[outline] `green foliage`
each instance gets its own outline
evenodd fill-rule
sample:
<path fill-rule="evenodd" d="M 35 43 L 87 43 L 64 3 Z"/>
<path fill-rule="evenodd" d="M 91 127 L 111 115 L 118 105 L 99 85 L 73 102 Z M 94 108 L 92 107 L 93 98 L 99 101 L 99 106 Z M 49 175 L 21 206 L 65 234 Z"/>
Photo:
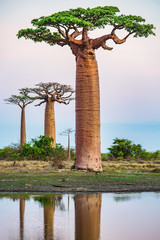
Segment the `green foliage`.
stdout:
<path fill-rule="evenodd" d="M 18 38 L 25 37 L 25 39 L 31 39 L 35 42 L 40 42 L 44 41 L 49 44 L 52 45 L 56 44 L 56 42 L 50 40 L 51 38 L 54 39 L 61 39 L 61 35 L 57 32 L 55 32 L 51 33 L 50 29 L 48 29 L 45 27 L 39 27 L 35 29 L 28 29 L 30 28 L 20 30 L 18 33 Z"/>
<path fill-rule="evenodd" d="M 52 148 L 52 144 L 54 141 L 55 140 L 51 137 L 44 136 L 40 136 L 40 137 L 37 138 L 39 139 L 32 139 L 33 147 L 42 148 L 46 151 L 47 154 L 49 154 L 49 152 L 50 152 Z"/>
<path fill-rule="evenodd" d="M 140 144 L 133 144 L 132 141 L 131 141 L 127 139 L 120 139 L 116 138 L 115 140 L 114 138 L 113 144 L 109 149 L 108 147 L 109 153 L 109 157 L 110 159 L 114 159 L 115 158 L 120 160 L 121 159 L 131 159 L 129 158 L 136 159 L 150 160 L 153 159 L 160 159 L 160 151 L 153 152 L 148 152 L 144 149 L 142 147 Z"/>
<path fill-rule="evenodd" d="M 65 150 L 63 146 L 60 144 L 56 144 L 56 148 L 53 149 L 52 156 L 53 160 L 58 160 L 63 159 L 61 160 L 67 159 L 68 154 L 67 151 L 68 150 Z"/>
<path fill-rule="evenodd" d="M 34 201 L 35 201 L 39 202 L 41 206 L 45 207 L 46 206 L 52 206 L 56 205 L 55 206 L 60 208 L 60 210 L 65 210 L 65 206 L 62 200 L 62 196 L 60 195 L 47 195 L 45 196 L 36 196 L 34 197 Z"/>
<path fill-rule="evenodd" d="M 6 146 L 8 147 L 4 147 L 3 149 L 0 149 L 0 159 L 7 159 L 8 160 L 12 158 L 13 160 L 14 156 L 16 156 L 19 152 L 20 154 L 20 150 L 19 146 Z"/>
<path fill-rule="evenodd" d="M 129 33 L 134 33 L 134 37 L 147 37 L 151 34 L 152 36 L 156 34 L 153 32 L 154 28 L 153 24 L 144 24 L 145 21 L 146 20 L 139 16 L 129 15 L 120 15 L 118 7 L 111 6 L 107 6 L 101 7 L 100 6 L 93 8 L 86 8 L 88 9 L 81 8 L 71 9 L 67 11 L 58 12 L 46 17 L 44 16 L 32 20 L 31 22 L 35 29 L 28 28 L 20 30 L 17 34 L 18 38 L 24 37 L 27 39 L 31 39 L 35 42 L 39 42 L 44 41 L 49 44 L 52 45 L 60 43 L 60 39 L 66 40 L 65 44 L 69 44 L 68 39 L 68 34 L 71 34 L 70 31 L 75 31 L 80 30 L 84 28 L 88 31 L 92 31 L 96 28 L 103 28 L 109 25 L 113 26 L 113 28 L 126 30 Z M 55 29 L 52 33 L 51 27 Z M 61 44 L 65 42 L 62 41 Z"/>
<path fill-rule="evenodd" d="M 75 160 L 75 151 L 72 147 L 70 150 L 70 152 L 71 160 Z"/>
<path fill-rule="evenodd" d="M 32 102 L 36 99 L 28 95 L 29 93 L 29 88 L 23 88 L 18 90 L 21 90 L 19 91 L 19 95 L 11 95 L 11 97 L 7 99 L 4 99 L 5 103 L 9 104 L 13 104 L 17 105 L 22 108 L 25 108 L 27 105 L 32 103 Z"/>
<path fill-rule="evenodd" d="M 15 153 L 11 155 L 11 159 L 15 160 L 19 160 L 21 157 L 21 153 Z"/>
<path fill-rule="evenodd" d="M 116 158 L 121 157 L 119 158 L 123 157 L 121 158 L 126 158 L 131 155 L 132 155 L 132 148 L 131 141 L 126 139 L 120 139 L 116 138 L 116 140 L 115 138 L 113 144 L 111 148 L 108 148 L 109 152 L 110 150 L 110 154 L 111 154 Z"/>
<path fill-rule="evenodd" d="M 31 159 L 52 160 L 62 160 L 66 159 L 67 155 L 67 151 L 65 150 L 61 144 L 56 144 L 56 148 L 53 148 L 52 146 L 53 138 L 45 136 L 41 136 L 37 139 L 32 139 L 31 143 L 24 144 L 24 145 L 22 148 L 22 156 Z"/>
<path fill-rule="evenodd" d="M 37 147 L 38 146 L 31 146 L 31 145 L 29 142 L 28 144 L 24 144 L 22 148 L 22 155 L 23 157 L 27 157 L 27 159 L 41 159 L 41 160 L 46 158 L 47 155 L 46 154 L 45 150 Z"/>
<path fill-rule="evenodd" d="M 159 159 L 160 159 L 160 150 L 158 150 L 152 153 L 152 159 L 156 159 L 154 160 Z"/>
<path fill-rule="evenodd" d="M 146 20 L 139 16 L 129 15 L 127 16 L 123 15 L 119 15 L 121 16 L 117 16 L 114 18 L 114 22 L 118 25 L 121 26 L 120 29 L 124 28 L 123 29 L 130 33 L 132 32 L 135 34 L 132 36 L 137 37 L 148 37 L 150 35 L 155 35 L 155 33 L 151 30 L 155 29 L 153 25 L 154 24 L 144 24 L 145 21 Z"/>
<path fill-rule="evenodd" d="M 98 26 L 96 27 L 101 27 L 102 24 L 107 24 L 106 20 L 108 20 L 108 18 L 114 17 L 114 14 L 120 10 L 116 7 L 111 7 L 108 6 L 104 7 L 98 7 L 91 9 L 90 8 L 84 9 L 83 8 L 71 9 L 67 11 L 64 11 L 53 14 L 51 16 L 47 17 L 42 17 L 38 19 L 34 19 L 31 23 L 35 26 L 53 26 L 56 24 L 61 24 L 69 28 L 72 24 L 73 25 L 77 27 L 89 27 L 87 26 L 93 27 Z"/>
<path fill-rule="evenodd" d="M 62 167 L 62 161 L 68 158 L 68 151 L 60 144 L 56 144 L 56 148 L 52 147 L 53 138 L 48 137 L 44 136 L 40 136 L 40 137 L 31 140 L 31 142 L 29 143 L 24 144 L 20 150 L 20 146 L 9 146 L 2 149 L 0 149 L 0 159 L 16 160 L 25 159 L 23 158 L 30 160 L 52 160 L 54 164 L 52 164 L 57 166 Z M 73 156 L 74 155 L 74 151 L 72 150 L 71 152 Z"/>
<path fill-rule="evenodd" d="M 108 159 L 108 153 L 101 153 L 101 160 L 103 161 L 107 161 Z"/>

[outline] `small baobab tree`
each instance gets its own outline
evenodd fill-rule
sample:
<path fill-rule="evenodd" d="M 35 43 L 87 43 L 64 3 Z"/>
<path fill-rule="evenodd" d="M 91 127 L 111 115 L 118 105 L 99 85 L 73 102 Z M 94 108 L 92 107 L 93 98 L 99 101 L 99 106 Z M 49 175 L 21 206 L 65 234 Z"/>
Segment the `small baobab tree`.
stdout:
<path fill-rule="evenodd" d="M 129 36 L 138 37 L 147 37 L 150 35 L 156 35 L 153 31 L 154 27 L 152 24 L 145 24 L 145 19 L 139 16 L 119 14 L 119 8 L 112 6 L 106 6 L 102 7 L 98 6 L 99 7 L 85 9 L 81 8 L 71 9 L 67 11 L 58 12 L 46 17 L 44 16 L 32 20 L 31 22 L 35 28 L 31 28 L 23 29 L 18 32 L 18 38 L 25 37 L 25 39 L 30 39 L 36 42 L 41 42 L 43 41 L 52 46 L 56 44 L 62 47 L 65 46 L 69 46 L 76 60 L 76 132 L 75 136 L 76 140 L 76 150 L 75 152 L 76 156 L 75 167 L 78 169 L 85 169 L 93 171 L 102 171 L 100 144 L 100 108 L 99 81 L 98 68 L 95 54 L 95 50 L 101 48 L 109 51 L 113 49 L 106 44 L 107 41 L 112 41 L 116 44 L 121 44 L 125 43 Z M 92 39 L 89 33 L 98 28 L 104 29 L 104 34 Z M 118 35 L 121 30 L 123 37 L 120 39 Z M 112 76 L 109 77 L 111 80 Z"/>
<path fill-rule="evenodd" d="M 61 133 L 59 134 L 61 135 L 68 136 L 68 159 L 70 160 L 71 159 L 70 148 L 70 134 L 74 132 L 76 130 L 72 130 L 71 128 L 69 128 L 67 129 Z"/>
<path fill-rule="evenodd" d="M 31 104 L 34 100 L 34 98 L 33 98 L 28 95 L 29 93 L 29 88 L 21 88 L 23 89 L 19 89 L 19 95 L 11 95 L 11 97 L 4 100 L 6 102 L 4 103 L 10 104 L 14 104 L 20 107 L 21 109 L 21 118 L 20 135 L 20 146 L 22 147 L 26 142 L 26 133 L 25 116 L 25 109 L 27 105 Z"/>
<path fill-rule="evenodd" d="M 40 106 L 41 104 L 45 103 L 45 114 L 44 131 L 44 135 L 50 137 L 52 137 L 54 140 L 52 144 L 53 147 L 57 146 L 56 145 L 55 123 L 55 118 L 54 103 L 56 102 L 64 104 L 69 104 L 71 100 L 75 99 L 71 97 L 74 92 L 74 91 L 71 87 L 67 85 L 63 85 L 55 82 L 50 82 L 48 83 L 42 83 L 36 84 L 36 87 L 34 88 L 30 88 L 30 92 L 34 94 L 35 94 L 34 98 L 40 100 L 40 104 L 36 104 L 36 106 Z"/>

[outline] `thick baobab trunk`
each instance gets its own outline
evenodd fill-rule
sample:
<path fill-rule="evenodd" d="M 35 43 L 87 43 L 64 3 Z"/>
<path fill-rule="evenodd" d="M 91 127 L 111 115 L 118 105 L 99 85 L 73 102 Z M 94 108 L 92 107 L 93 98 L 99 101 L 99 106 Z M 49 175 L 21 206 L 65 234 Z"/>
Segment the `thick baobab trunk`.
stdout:
<path fill-rule="evenodd" d="M 80 194 L 82 195 L 77 194 L 75 197 L 75 239 L 78 240 L 89 240 L 93 239 L 98 240 L 100 239 L 100 223 L 101 203 L 101 198 L 102 198 L 101 194 Z"/>
<path fill-rule="evenodd" d="M 55 140 L 54 141 L 52 145 L 52 147 L 56 147 L 55 129 L 55 122 L 54 107 L 54 101 L 53 103 L 50 99 L 46 102 L 45 113 L 45 136 L 51 137 Z"/>
<path fill-rule="evenodd" d="M 95 57 L 94 51 L 91 49 L 84 54 L 82 53 L 77 55 L 76 66 L 76 153 L 75 168 L 80 169 L 84 169 L 92 171 L 102 171 L 101 161 L 100 140 L 100 107 L 99 84 L 99 80 L 97 63 Z"/>
<path fill-rule="evenodd" d="M 21 129 L 20 138 L 20 142 L 21 148 L 26 142 L 26 135 L 25 120 L 25 107 L 22 107 L 21 114 Z"/>

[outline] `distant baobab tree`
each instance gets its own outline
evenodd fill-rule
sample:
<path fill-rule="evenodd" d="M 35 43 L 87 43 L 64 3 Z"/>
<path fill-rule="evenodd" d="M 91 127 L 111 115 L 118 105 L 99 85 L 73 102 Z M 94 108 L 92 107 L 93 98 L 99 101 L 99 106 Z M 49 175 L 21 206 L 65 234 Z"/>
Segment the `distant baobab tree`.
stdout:
<path fill-rule="evenodd" d="M 27 105 L 31 104 L 34 100 L 34 98 L 30 97 L 29 97 L 28 93 L 29 95 L 29 88 L 21 88 L 23 89 L 19 89 L 19 95 L 11 95 L 11 97 L 7 99 L 3 100 L 8 104 L 14 104 L 20 107 L 21 109 L 21 119 L 20 136 L 20 146 L 22 147 L 26 142 L 26 133 L 25 116 L 25 109 Z"/>
<path fill-rule="evenodd" d="M 50 137 L 51 137 L 55 140 L 54 141 L 52 144 L 53 147 L 56 147 L 56 143 L 55 124 L 55 119 L 54 104 L 55 102 L 65 104 L 69 104 L 71 100 L 75 99 L 71 97 L 74 92 L 74 90 L 68 85 L 63 85 L 56 82 L 50 82 L 48 83 L 42 83 L 36 84 L 36 87 L 34 88 L 30 88 L 30 92 L 34 94 L 35 99 L 41 100 L 39 104 L 36 104 L 36 106 L 40 106 L 41 104 L 45 103 L 45 116 L 44 131 L 44 135 Z"/>
<path fill-rule="evenodd" d="M 117 44 L 121 44 L 125 43 L 129 36 L 138 37 L 147 37 L 150 35 L 156 35 L 153 31 L 154 27 L 152 24 L 145 24 L 145 19 L 139 16 L 119 14 L 119 8 L 112 6 L 106 6 L 102 7 L 98 6 L 99 7 L 85 9 L 81 8 L 71 9 L 67 11 L 58 12 L 46 17 L 44 16 L 32 20 L 31 22 L 35 28 L 31 28 L 23 29 L 18 32 L 18 38 L 24 37 L 26 39 L 30 39 L 36 42 L 41 42 L 43 41 L 52 46 L 56 44 L 62 47 L 68 45 L 76 59 L 76 132 L 75 136 L 76 140 L 76 148 L 75 155 L 76 153 L 75 168 L 80 169 L 84 169 L 92 171 L 102 171 L 100 144 L 100 107 L 99 84 L 98 68 L 94 50 L 101 48 L 108 50 L 112 50 L 112 47 L 107 46 L 106 41 L 110 40 Z M 99 36 L 96 38 L 90 38 L 89 33 L 97 28 L 104 29 L 104 35 Z M 125 36 L 121 39 L 118 36 L 120 29 Z M 106 76 L 111 80 L 112 80 L 112 76 Z"/>
<path fill-rule="evenodd" d="M 71 159 L 70 148 L 70 134 L 74 132 L 76 130 L 72 130 L 71 128 L 69 128 L 67 129 L 61 133 L 59 134 L 61 135 L 68 136 L 68 159 L 70 160 Z"/>

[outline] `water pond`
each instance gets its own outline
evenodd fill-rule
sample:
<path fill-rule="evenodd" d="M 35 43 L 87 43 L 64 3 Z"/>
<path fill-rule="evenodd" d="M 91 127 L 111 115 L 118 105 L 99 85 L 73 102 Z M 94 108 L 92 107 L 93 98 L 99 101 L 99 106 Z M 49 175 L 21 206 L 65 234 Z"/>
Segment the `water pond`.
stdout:
<path fill-rule="evenodd" d="M 88 194 L 26 194 L 12 194 L 0 193 L 0 239 L 3 240 L 136 240 L 160 240 L 160 193 L 108 193 L 100 194 L 96 193 Z"/>

